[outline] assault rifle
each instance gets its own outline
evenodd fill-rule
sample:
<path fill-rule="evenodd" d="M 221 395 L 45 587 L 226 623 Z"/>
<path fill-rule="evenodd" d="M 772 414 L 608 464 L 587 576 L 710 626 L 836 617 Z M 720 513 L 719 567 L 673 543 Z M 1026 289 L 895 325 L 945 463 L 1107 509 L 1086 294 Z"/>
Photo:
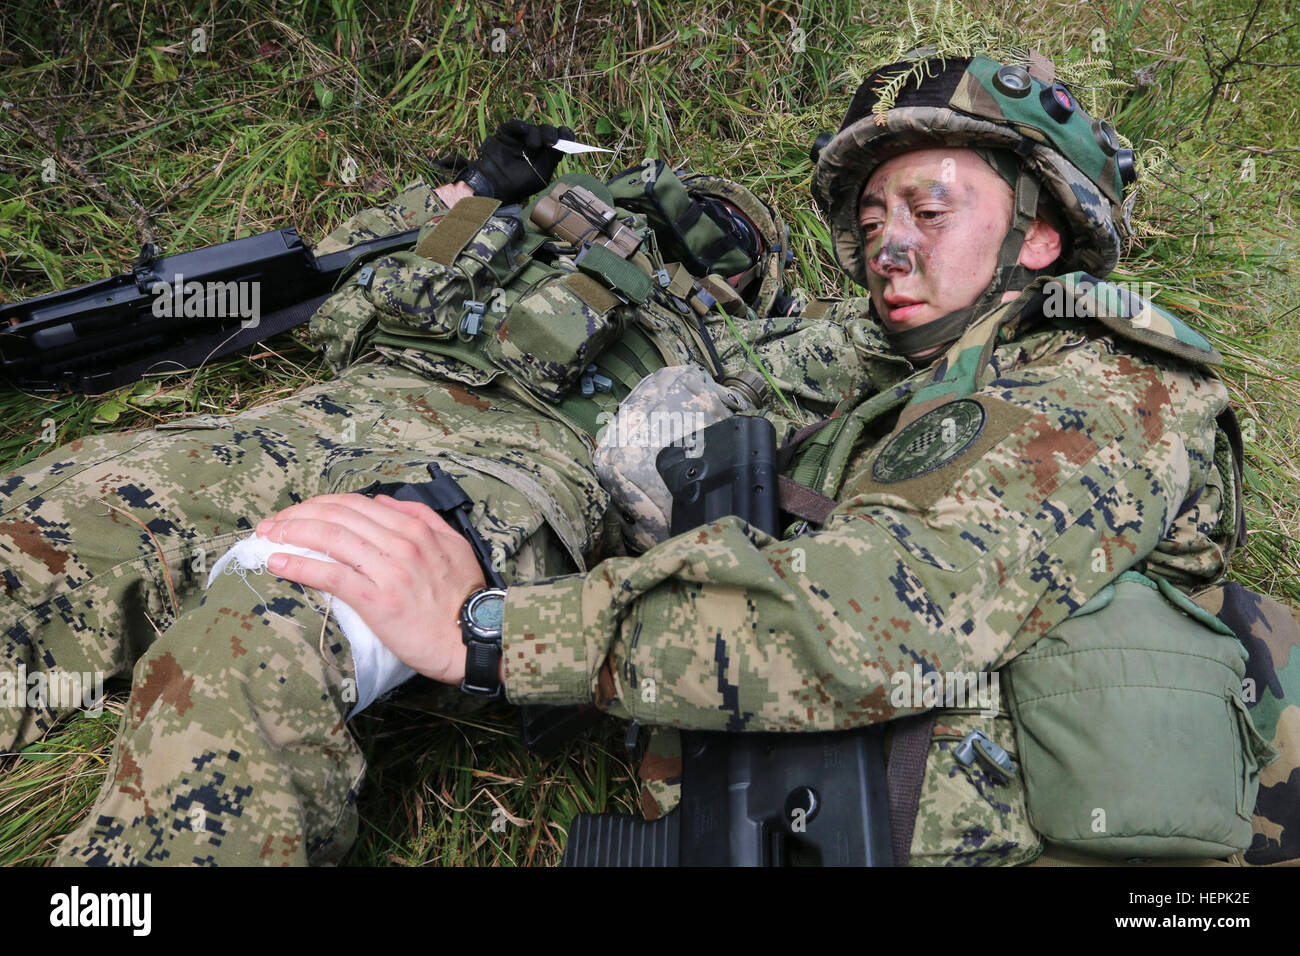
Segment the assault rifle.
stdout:
<path fill-rule="evenodd" d="M 365 241 L 339 252 L 316 256 L 291 227 L 164 257 L 155 245 L 146 243 L 130 272 L 0 307 L 0 374 L 20 387 L 43 393 L 69 387 L 91 395 L 138 380 L 148 371 L 193 368 L 208 359 L 223 356 L 306 321 L 334 289 L 339 279 L 362 261 L 412 245 L 418 236 L 417 228 Z"/>
<path fill-rule="evenodd" d="M 562 860 L 565 866 L 769 866 L 802 865 L 879 866 L 894 863 L 882 726 L 877 725 L 859 730 L 809 733 L 682 732 L 681 800 L 677 809 L 653 823 L 615 814 L 579 815 L 573 822 Z M 683 446 L 662 449 L 656 463 L 673 497 L 671 532 L 675 535 L 732 513 L 773 536 L 779 534 L 778 483 L 774 427 L 756 416 L 734 416 L 702 430 L 702 456 L 687 457 Z"/>

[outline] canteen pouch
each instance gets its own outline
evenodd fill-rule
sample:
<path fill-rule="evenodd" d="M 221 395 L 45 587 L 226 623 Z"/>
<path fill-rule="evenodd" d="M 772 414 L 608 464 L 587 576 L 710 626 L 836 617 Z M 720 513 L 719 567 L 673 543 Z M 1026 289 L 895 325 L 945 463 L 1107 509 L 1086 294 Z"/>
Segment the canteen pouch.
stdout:
<path fill-rule="evenodd" d="M 1252 841 L 1251 819 L 1259 784 L 1259 769 L 1276 758 L 1276 751 L 1256 732 L 1241 698 L 1247 653 L 1230 629 L 1167 583 L 1127 571 L 1001 671 L 1007 677 L 1030 822 L 1046 840 L 1078 851 L 1119 859 L 1224 857 L 1245 850 Z"/>

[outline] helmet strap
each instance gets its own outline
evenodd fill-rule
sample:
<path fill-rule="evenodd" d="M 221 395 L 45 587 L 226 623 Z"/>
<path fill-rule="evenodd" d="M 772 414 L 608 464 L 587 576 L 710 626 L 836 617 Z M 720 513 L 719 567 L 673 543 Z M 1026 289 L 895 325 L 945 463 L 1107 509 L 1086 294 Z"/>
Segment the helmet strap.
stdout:
<path fill-rule="evenodd" d="M 1027 231 L 1037 212 L 1040 185 L 1037 178 L 1020 168 L 1015 185 L 1012 223 L 1001 243 L 997 263 L 991 282 L 972 305 L 948 314 L 918 327 L 897 331 L 885 331 L 885 335 L 894 350 L 912 359 L 918 353 L 954 343 L 973 321 L 1000 303 L 1004 292 L 1022 289 L 1037 277 L 1050 274 L 1051 269 L 1028 269 L 1018 262 Z M 923 358 L 926 362 L 938 356 L 933 354 Z"/>

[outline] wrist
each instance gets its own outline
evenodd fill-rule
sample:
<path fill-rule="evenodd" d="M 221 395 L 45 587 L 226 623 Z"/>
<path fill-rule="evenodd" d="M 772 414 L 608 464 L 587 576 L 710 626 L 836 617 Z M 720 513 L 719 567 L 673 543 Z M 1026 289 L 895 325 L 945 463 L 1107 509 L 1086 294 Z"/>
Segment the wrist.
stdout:
<path fill-rule="evenodd" d="M 492 182 L 477 165 L 470 165 L 456 176 L 455 183 L 471 188 L 472 194 L 492 198 L 502 198 L 498 193 Z"/>
<path fill-rule="evenodd" d="M 460 200 L 475 195 L 474 191 L 467 182 L 458 181 L 435 187 L 434 192 L 438 197 L 448 208 L 452 207 Z"/>

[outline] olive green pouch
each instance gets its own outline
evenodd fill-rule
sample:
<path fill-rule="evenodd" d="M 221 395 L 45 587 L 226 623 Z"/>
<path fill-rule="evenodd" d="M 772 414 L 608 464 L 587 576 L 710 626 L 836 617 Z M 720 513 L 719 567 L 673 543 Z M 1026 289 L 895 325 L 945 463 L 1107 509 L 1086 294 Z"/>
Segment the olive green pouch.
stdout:
<path fill-rule="evenodd" d="M 665 260 L 683 262 L 695 277 L 713 273 L 729 275 L 742 271 L 753 264 L 749 257 L 689 193 L 677 175 L 661 159 L 645 159 L 642 164 L 619 173 L 607 183 L 617 207 L 644 214 L 655 232 Z"/>
<path fill-rule="evenodd" d="M 1259 784 L 1259 769 L 1276 759 L 1276 752 L 1257 732 L 1240 697 L 1247 652 L 1228 628 L 1164 581 L 1128 571 L 1001 671 L 1007 680 L 1030 821 L 1045 839 L 1079 851 L 1115 858 L 1177 858 L 1220 857 L 1243 851 L 1252 841 L 1251 819 Z"/>

